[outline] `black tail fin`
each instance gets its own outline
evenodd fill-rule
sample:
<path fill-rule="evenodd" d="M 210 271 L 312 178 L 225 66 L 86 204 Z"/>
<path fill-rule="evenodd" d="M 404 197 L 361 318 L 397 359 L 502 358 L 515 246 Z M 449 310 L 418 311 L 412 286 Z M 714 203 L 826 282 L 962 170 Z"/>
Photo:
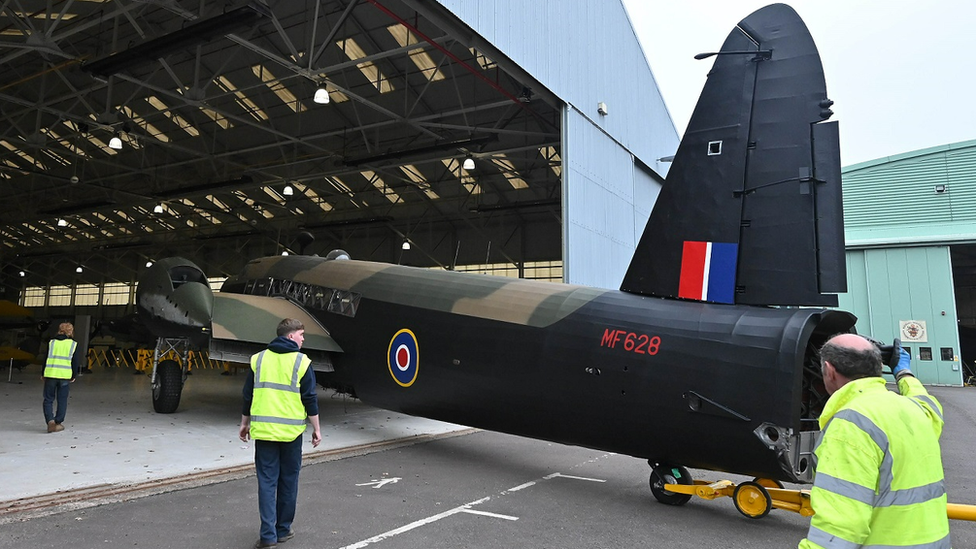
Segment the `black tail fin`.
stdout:
<path fill-rule="evenodd" d="M 677 297 L 717 302 L 764 305 L 837 305 L 836 292 L 846 292 L 846 280 L 838 130 L 836 122 L 824 122 L 831 114 L 820 57 L 806 26 L 793 9 L 780 3 L 763 8 L 743 19 L 729 35 L 717 57 L 621 287 L 623 291 L 665 297 Z"/>

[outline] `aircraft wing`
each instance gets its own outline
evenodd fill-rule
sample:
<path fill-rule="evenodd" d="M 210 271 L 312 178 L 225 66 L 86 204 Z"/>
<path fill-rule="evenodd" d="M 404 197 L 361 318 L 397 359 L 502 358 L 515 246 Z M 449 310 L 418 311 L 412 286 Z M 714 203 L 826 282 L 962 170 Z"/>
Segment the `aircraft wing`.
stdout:
<path fill-rule="evenodd" d="M 312 359 L 313 370 L 331 372 L 333 368 L 328 352 L 342 352 L 342 348 L 334 341 L 327 330 L 312 316 L 301 307 L 286 299 L 252 295 L 217 292 L 214 296 L 214 304 L 210 345 L 210 355 L 212 359 L 248 363 L 251 355 L 265 348 L 276 336 L 275 328 L 282 318 L 294 318 L 299 320 L 305 325 L 305 338 L 302 351 Z"/>

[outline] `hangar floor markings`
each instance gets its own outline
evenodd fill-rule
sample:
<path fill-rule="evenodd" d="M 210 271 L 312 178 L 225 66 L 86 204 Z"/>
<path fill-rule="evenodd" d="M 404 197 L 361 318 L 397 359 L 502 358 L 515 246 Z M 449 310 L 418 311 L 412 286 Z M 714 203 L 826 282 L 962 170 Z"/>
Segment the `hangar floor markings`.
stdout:
<path fill-rule="evenodd" d="M 519 517 L 478 510 L 472 508 L 492 500 L 492 496 L 487 496 L 482 498 L 429 517 L 424 518 L 353 544 L 342 547 L 341 549 L 359 549 L 388 539 L 393 537 L 458 514 L 463 513 L 511 521 L 518 521 Z M 558 478 L 589 482 L 606 482 L 605 480 L 564 474 L 556 472 L 535 480 L 524 483 L 500 492 L 498 496 L 505 496 L 528 488 L 543 482 Z M 614 455 L 609 453 L 574 466 L 574 468 Z"/>

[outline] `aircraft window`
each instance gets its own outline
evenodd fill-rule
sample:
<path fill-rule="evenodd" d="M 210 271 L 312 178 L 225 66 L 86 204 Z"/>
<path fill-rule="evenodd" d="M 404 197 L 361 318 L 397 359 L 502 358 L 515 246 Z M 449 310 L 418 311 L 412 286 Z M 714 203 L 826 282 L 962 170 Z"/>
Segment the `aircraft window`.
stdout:
<path fill-rule="evenodd" d="M 931 347 L 920 347 L 919 352 L 919 359 L 925 361 L 929 361 L 933 360 L 933 355 Z"/>
<path fill-rule="evenodd" d="M 712 141 L 708 143 L 708 156 L 718 155 L 722 155 L 722 141 Z"/>
<path fill-rule="evenodd" d="M 351 317 L 355 317 L 360 302 L 361 294 L 345 290 L 334 290 L 328 308 L 329 312 Z"/>
<path fill-rule="evenodd" d="M 944 347 L 940 348 L 941 356 L 942 361 L 952 361 L 954 358 L 953 348 L 948 348 Z"/>

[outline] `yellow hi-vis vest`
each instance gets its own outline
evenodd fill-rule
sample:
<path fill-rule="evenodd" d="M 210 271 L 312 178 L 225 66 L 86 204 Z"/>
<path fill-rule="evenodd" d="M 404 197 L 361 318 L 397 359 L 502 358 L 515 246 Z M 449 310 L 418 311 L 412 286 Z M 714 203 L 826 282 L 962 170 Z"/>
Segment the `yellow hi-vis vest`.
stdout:
<path fill-rule="evenodd" d="M 817 458 L 814 484 L 810 495 L 814 514 L 806 540 L 799 544 L 800 549 L 822 548 L 901 547 L 950 549 L 950 543 L 945 486 L 939 441 L 944 421 L 941 406 L 914 377 L 905 376 L 898 383 L 901 396 L 888 390 L 882 377 L 863 378 L 849 382 L 830 397 L 820 418 L 823 436 L 815 452 Z"/>
<path fill-rule="evenodd" d="M 78 344 L 73 340 L 69 339 L 58 340 L 57 339 L 50 340 L 43 376 L 47 378 L 64 379 L 71 379 L 73 374 L 72 367 L 72 358 Z"/>
<path fill-rule="evenodd" d="M 300 381 L 307 371 L 311 361 L 308 357 L 299 352 L 280 354 L 266 350 L 251 356 L 251 367 L 254 374 L 254 385 L 250 419 L 250 434 L 253 439 L 269 441 L 292 442 L 305 431 L 307 416 L 301 398 Z"/>

